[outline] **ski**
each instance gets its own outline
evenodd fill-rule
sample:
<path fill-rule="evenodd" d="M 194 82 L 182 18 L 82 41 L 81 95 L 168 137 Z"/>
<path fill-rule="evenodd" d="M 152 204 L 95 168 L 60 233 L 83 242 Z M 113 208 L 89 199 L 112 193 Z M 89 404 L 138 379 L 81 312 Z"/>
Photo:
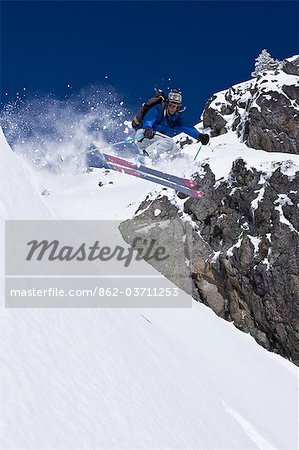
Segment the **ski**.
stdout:
<path fill-rule="evenodd" d="M 189 188 L 194 188 L 197 184 L 194 180 L 183 178 L 173 175 L 142 165 L 138 163 L 133 163 L 121 158 L 111 155 L 106 154 L 102 154 L 106 160 L 112 163 L 129 168 L 135 170 L 151 175 L 161 178 L 179 185 L 188 187 Z"/>
<path fill-rule="evenodd" d="M 175 190 L 180 192 L 188 196 L 191 196 L 195 198 L 200 198 L 205 194 L 201 191 L 197 190 L 184 186 L 175 183 L 162 178 L 156 177 L 129 167 L 121 166 L 110 161 L 107 164 L 107 168 L 113 170 L 140 178 Z"/>

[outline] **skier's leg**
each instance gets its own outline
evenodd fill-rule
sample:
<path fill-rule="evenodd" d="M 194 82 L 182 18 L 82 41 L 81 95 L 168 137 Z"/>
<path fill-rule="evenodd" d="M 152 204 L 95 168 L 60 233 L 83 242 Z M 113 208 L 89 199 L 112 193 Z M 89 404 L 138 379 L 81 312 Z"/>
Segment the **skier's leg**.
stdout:
<path fill-rule="evenodd" d="M 177 148 L 175 143 L 172 138 L 169 137 L 160 133 L 156 133 L 152 139 L 143 138 L 141 141 L 137 142 L 137 145 L 141 153 L 147 152 L 150 157 L 154 159 L 158 156 L 164 153 L 171 155 L 174 153 L 177 153 Z M 144 130 L 141 129 L 136 132 L 136 140 L 143 135 Z"/>
<path fill-rule="evenodd" d="M 145 139 L 147 138 L 142 137 L 144 133 L 144 129 L 140 129 L 136 131 L 135 138 L 137 141 L 136 143 L 141 155 L 147 155 L 146 148 L 150 145 L 151 141 L 150 139 Z"/>
<path fill-rule="evenodd" d="M 160 156 L 163 154 L 171 155 L 175 152 L 176 154 L 177 150 L 177 149 L 176 145 L 174 141 L 171 137 L 164 135 L 160 133 L 156 133 L 151 143 L 147 148 L 147 151 L 151 157 L 155 157 Z"/>

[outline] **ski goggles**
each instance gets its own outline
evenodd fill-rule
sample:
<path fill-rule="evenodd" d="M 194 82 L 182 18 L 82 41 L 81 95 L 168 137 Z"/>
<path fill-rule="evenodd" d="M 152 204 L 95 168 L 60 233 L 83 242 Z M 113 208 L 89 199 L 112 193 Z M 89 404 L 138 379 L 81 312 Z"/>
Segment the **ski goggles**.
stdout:
<path fill-rule="evenodd" d="M 170 92 L 168 95 L 168 100 L 169 104 L 173 104 L 180 105 L 182 104 L 182 95 L 178 92 Z"/>

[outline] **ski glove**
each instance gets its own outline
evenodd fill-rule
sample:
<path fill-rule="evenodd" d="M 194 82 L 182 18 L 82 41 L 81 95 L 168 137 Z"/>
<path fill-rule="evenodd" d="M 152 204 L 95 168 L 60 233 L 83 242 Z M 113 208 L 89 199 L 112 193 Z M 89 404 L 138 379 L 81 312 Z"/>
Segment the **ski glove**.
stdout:
<path fill-rule="evenodd" d="M 198 141 L 202 143 L 202 145 L 207 145 L 209 142 L 210 138 L 208 134 L 201 134 L 200 132 L 198 139 Z"/>
<path fill-rule="evenodd" d="M 144 133 L 144 137 L 148 139 L 152 139 L 153 138 L 155 133 L 153 129 L 151 128 L 145 128 Z"/>

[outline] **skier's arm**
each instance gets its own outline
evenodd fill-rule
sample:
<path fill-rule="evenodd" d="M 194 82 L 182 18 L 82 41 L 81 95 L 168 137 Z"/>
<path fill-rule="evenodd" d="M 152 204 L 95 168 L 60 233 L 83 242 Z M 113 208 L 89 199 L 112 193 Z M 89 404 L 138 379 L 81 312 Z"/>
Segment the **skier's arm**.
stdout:
<path fill-rule="evenodd" d="M 175 134 L 178 134 L 182 132 L 190 136 L 200 142 L 204 145 L 207 145 L 209 142 L 210 138 L 208 134 L 201 133 L 193 127 L 182 125 L 175 128 Z"/>
<path fill-rule="evenodd" d="M 184 133 L 197 140 L 199 139 L 200 133 L 195 127 L 188 126 L 184 125 L 178 125 L 173 128 L 173 135 L 176 135 L 180 133 Z"/>
<path fill-rule="evenodd" d="M 188 135 L 197 140 L 199 139 L 200 133 L 195 127 L 191 127 L 183 125 L 181 125 L 180 128 L 181 129 L 180 132 L 182 132 Z"/>
<path fill-rule="evenodd" d="M 160 114 L 159 111 L 158 106 L 155 106 L 151 108 L 145 115 L 142 122 L 142 128 L 153 128 L 154 125 L 158 119 Z"/>
<path fill-rule="evenodd" d="M 210 139 L 208 134 L 204 134 L 199 132 L 195 127 L 185 123 L 183 116 L 179 116 L 178 120 L 175 126 L 175 130 L 176 134 L 178 134 L 182 132 L 186 134 L 200 142 L 204 145 L 207 145 Z"/>

